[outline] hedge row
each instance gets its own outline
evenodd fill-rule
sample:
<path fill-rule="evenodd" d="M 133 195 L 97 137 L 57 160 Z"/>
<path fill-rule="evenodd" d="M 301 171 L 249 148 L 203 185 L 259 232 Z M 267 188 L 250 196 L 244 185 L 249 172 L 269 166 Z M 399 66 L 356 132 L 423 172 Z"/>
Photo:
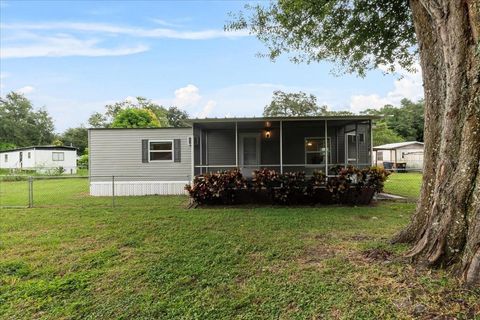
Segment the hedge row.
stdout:
<path fill-rule="evenodd" d="M 375 192 L 381 192 L 389 173 L 382 168 L 372 167 L 361 169 L 350 166 L 345 168 L 338 168 L 336 176 L 326 177 L 322 171 L 315 171 L 311 177 L 307 178 L 304 172 L 292 172 L 280 173 L 274 170 L 263 169 L 254 171 L 252 179 L 248 180 L 244 178 L 239 170 L 230 170 L 196 176 L 192 185 L 187 185 L 186 189 L 196 204 L 230 204 L 264 202 L 276 204 L 314 204 L 318 203 L 331 204 L 337 203 L 350 204 L 368 204 Z"/>

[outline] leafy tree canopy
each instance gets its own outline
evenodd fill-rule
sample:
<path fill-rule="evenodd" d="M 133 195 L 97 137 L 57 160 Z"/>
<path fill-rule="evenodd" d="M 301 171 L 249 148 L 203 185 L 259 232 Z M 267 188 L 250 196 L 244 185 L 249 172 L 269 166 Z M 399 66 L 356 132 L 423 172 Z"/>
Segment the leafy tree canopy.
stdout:
<path fill-rule="evenodd" d="M 159 124 L 159 127 L 169 127 L 167 126 L 178 127 L 185 126 L 184 120 L 188 118 L 188 114 L 176 107 L 165 108 L 164 106 L 159 105 L 148 99 L 143 97 L 136 97 L 136 98 L 110 104 L 105 106 L 105 112 L 104 114 L 96 112 L 91 115 L 88 122 L 91 127 L 96 128 L 109 127 L 113 125 L 114 120 L 121 111 L 128 109 L 135 109 L 148 110 L 152 112 L 156 118 Z"/>
<path fill-rule="evenodd" d="M 323 110 L 326 111 L 326 107 L 321 107 L 317 105 L 317 99 L 314 95 L 310 94 L 309 95 L 303 92 L 293 93 L 288 93 L 278 90 L 273 92 L 273 97 L 271 103 L 264 108 L 263 116 L 280 116 L 284 117 L 295 116 L 313 116 L 321 114 Z"/>
<path fill-rule="evenodd" d="M 170 126 L 175 127 L 182 127 L 186 126 L 185 120 L 189 119 L 188 118 L 188 113 L 176 107 L 172 106 L 167 111 L 167 120 Z"/>
<path fill-rule="evenodd" d="M 50 144 L 54 138 L 54 127 L 53 120 L 45 109 L 34 110 L 32 104 L 24 95 L 14 92 L 10 92 L 4 98 L 0 96 L 0 144 L 20 147 L 24 146 L 35 145 Z"/>
<path fill-rule="evenodd" d="M 72 128 L 67 129 L 60 137 L 60 139 L 65 145 L 70 146 L 70 145 L 77 148 L 77 152 L 79 155 L 83 154 L 85 150 L 88 146 L 88 131 L 85 127 L 81 126 L 80 127 Z"/>
<path fill-rule="evenodd" d="M 333 111 L 328 109 L 328 106 L 324 105 L 321 106 L 317 104 L 317 98 L 312 94 L 307 94 L 303 92 L 293 93 L 288 93 L 278 90 L 274 91 L 272 100 L 269 105 L 265 106 L 263 115 L 273 117 L 277 116 L 281 117 L 298 116 L 320 116 L 335 115 L 339 116 L 354 115 L 354 113 L 345 110 L 343 111 Z"/>
<path fill-rule="evenodd" d="M 128 108 L 120 110 L 116 115 L 111 125 L 112 128 L 151 128 L 160 127 L 161 125 L 155 113 L 149 109 Z"/>
<path fill-rule="evenodd" d="M 90 116 L 88 120 L 88 124 L 93 128 L 103 128 L 108 127 L 109 123 L 107 122 L 107 118 L 102 114 L 98 112 L 95 112 Z"/>
<path fill-rule="evenodd" d="M 381 1 L 363 0 L 295 0 L 280 0 L 269 4 L 245 5 L 248 15 L 243 12 L 231 14 L 233 20 L 225 26 L 227 30 L 242 30 L 247 29 L 266 45 L 268 52 L 260 56 L 266 56 L 273 60 L 283 53 L 289 54 L 292 61 L 297 62 L 331 61 L 338 62 L 343 71 L 357 73 L 363 77 L 368 70 L 382 66 L 386 66 L 388 70 L 393 71 L 397 65 L 410 70 L 414 64 L 416 52 L 415 48 L 416 43 L 415 32 L 408 1 L 402 0 Z"/>
<path fill-rule="evenodd" d="M 385 144 L 401 142 L 405 141 L 405 139 L 399 135 L 393 130 L 391 129 L 385 121 L 378 121 L 375 125 L 372 131 L 373 131 L 373 146 L 377 146 Z"/>
<path fill-rule="evenodd" d="M 386 105 L 380 109 L 368 109 L 360 113 L 364 114 L 379 115 L 384 117 L 385 122 L 390 129 L 404 140 L 411 141 L 424 141 L 424 104 L 423 99 L 417 102 L 413 102 L 407 99 L 402 99 L 400 107 L 396 107 L 391 105 Z"/>

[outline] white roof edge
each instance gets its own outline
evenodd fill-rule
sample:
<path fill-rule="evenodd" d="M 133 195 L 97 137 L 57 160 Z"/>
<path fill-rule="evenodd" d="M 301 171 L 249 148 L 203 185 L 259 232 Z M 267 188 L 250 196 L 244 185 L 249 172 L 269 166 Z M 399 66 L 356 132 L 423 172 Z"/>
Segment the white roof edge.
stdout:
<path fill-rule="evenodd" d="M 403 142 L 386 144 L 372 147 L 375 150 L 387 150 L 399 148 L 411 145 L 419 144 L 423 146 L 424 144 L 423 142 L 413 141 L 409 141 L 407 142 Z"/>

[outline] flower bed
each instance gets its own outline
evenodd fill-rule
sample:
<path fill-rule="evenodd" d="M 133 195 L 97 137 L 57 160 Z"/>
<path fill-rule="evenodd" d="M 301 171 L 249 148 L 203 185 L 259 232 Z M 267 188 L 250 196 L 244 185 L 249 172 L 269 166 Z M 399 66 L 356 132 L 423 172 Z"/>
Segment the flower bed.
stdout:
<path fill-rule="evenodd" d="M 240 204 L 253 203 L 290 205 L 315 204 L 334 204 L 365 205 L 370 203 L 375 192 L 381 192 L 385 181 L 390 173 L 378 167 L 372 167 L 364 169 L 358 169 L 350 166 L 346 168 L 339 168 L 336 176 L 327 177 L 320 171 L 314 172 L 312 176 L 307 178 L 304 172 L 292 172 L 280 173 L 274 170 L 263 169 L 254 171 L 253 179 L 248 180 L 243 177 L 240 171 L 236 170 L 223 171 L 215 173 L 196 176 L 192 185 L 187 185 L 186 189 L 196 204 Z"/>

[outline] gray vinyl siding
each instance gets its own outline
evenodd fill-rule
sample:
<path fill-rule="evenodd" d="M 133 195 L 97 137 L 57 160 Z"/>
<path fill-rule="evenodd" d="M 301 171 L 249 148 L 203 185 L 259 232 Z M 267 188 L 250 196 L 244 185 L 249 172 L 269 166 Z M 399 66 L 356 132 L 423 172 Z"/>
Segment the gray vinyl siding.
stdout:
<path fill-rule="evenodd" d="M 140 177 L 154 177 L 160 181 L 186 181 L 191 179 L 192 162 L 191 155 L 191 147 L 189 144 L 188 138 L 192 136 L 192 128 L 161 128 L 157 129 L 103 129 L 97 130 L 93 129 L 89 130 L 89 165 L 90 177 L 96 181 L 103 180 L 100 176 L 132 177 L 128 179 Z M 142 139 L 155 140 L 169 140 L 180 139 L 181 143 L 181 162 L 154 162 L 142 163 Z"/>
<path fill-rule="evenodd" d="M 211 130 L 207 131 L 208 137 L 208 147 L 206 148 L 208 153 L 208 165 L 214 166 L 217 165 L 235 165 L 236 163 L 235 154 L 236 156 L 235 147 L 235 130 L 223 129 L 221 130 Z"/>

